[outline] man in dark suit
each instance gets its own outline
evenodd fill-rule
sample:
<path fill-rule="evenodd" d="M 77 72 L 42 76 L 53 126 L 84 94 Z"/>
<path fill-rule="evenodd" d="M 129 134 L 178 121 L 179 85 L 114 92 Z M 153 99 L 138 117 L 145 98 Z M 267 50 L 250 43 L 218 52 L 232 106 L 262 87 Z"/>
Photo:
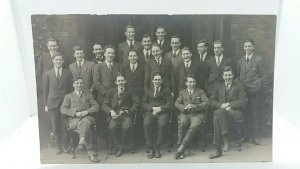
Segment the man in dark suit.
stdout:
<path fill-rule="evenodd" d="M 65 96 L 63 103 L 60 109 L 62 114 L 66 116 L 68 124 L 68 129 L 73 130 L 79 133 L 79 147 L 86 147 L 90 161 L 95 162 L 99 162 L 99 159 L 95 156 L 96 152 L 96 144 L 93 140 L 94 135 L 93 137 L 92 126 L 96 123 L 95 114 L 100 111 L 100 107 L 94 99 L 90 92 L 84 90 L 84 81 L 82 77 L 78 77 L 73 80 L 73 86 L 75 90 L 71 93 Z"/>
<path fill-rule="evenodd" d="M 140 42 L 139 42 L 134 39 L 135 37 L 135 30 L 133 26 L 131 25 L 126 25 L 124 31 L 125 31 L 126 41 L 123 42 L 119 44 L 118 49 L 118 62 L 123 66 L 127 66 L 129 64 L 128 57 L 128 53 L 130 49 L 133 49 L 139 52 L 142 50 L 142 46 Z"/>
<path fill-rule="evenodd" d="M 174 98 L 175 86 L 175 80 L 173 67 L 170 59 L 161 56 L 161 52 L 162 52 L 160 48 L 157 44 L 153 44 L 151 50 L 152 50 L 152 54 L 154 57 L 149 60 L 145 68 L 145 91 L 153 86 L 153 83 L 151 83 L 151 79 L 155 73 L 160 72 L 164 79 L 163 86 L 165 86 L 169 88 L 171 92 L 171 94 Z"/>
<path fill-rule="evenodd" d="M 122 72 L 122 66 L 118 63 L 114 63 L 113 61 L 115 57 L 115 48 L 111 45 L 106 45 L 104 51 L 105 61 L 94 66 L 93 71 L 94 72 L 93 77 L 94 86 L 98 93 L 98 102 L 100 106 L 101 104 L 102 106 L 103 100 L 108 89 L 113 88 L 116 86 L 115 82 L 114 82 L 119 72 Z"/>
<path fill-rule="evenodd" d="M 189 48 L 188 47 L 184 47 L 182 50 L 182 52 L 183 62 L 180 63 L 175 71 L 175 81 L 177 82 L 176 85 L 176 93 L 175 97 L 177 97 L 180 91 L 186 88 L 186 84 L 185 81 L 188 74 L 192 74 L 195 75 L 197 84 L 198 82 L 197 78 L 198 72 L 198 65 L 196 62 L 192 62 L 191 57 L 192 59 L 192 53 L 191 53 Z"/>
<path fill-rule="evenodd" d="M 239 75 L 238 80 L 243 83 L 246 89 L 247 94 L 249 101 L 249 103 L 247 107 L 247 111 L 245 113 L 245 123 L 246 127 L 245 130 L 249 132 L 245 134 L 247 138 L 253 139 L 253 143 L 256 145 L 260 144 L 261 137 L 260 132 L 261 128 L 261 118 L 262 118 L 260 110 L 261 100 L 261 95 L 262 87 L 265 82 L 267 78 L 267 75 L 262 57 L 254 53 L 254 43 L 252 39 L 248 39 L 244 41 L 244 48 L 246 55 L 238 61 L 237 71 Z"/>
<path fill-rule="evenodd" d="M 211 97 L 211 101 L 213 108 L 215 108 L 213 120 L 214 130 L 214 136 L 213 143 L 216 148 L 216 152 L 208 157 L 211 159 L 216 158 L 222 156 L 222 152 L 221 145 L 222 141 L 224 142 L 223 151 L 229 151 L 229 143 L 228 132 L 229 128 L 230 120 L 233 120 L 241 126 L 241 124 L 243 121 L 243 115 L 242 111 L 246 106 L 248 101 L 246 93 L 244 86 L 236 82 L 233 82 L 234 76 L 233 69 L 229 66 L 225 66 L 223 70 L 223 78 L 225 82 L 219 83 L 216 87 L 214 92 Z"/>
<path fill-rule="evenodd" d="M 139 63 L 143 65 L 146 65 L 150 59 L 150 58 L 154 58 L 153 57 L 151 53 L 151 47 L 152 43 L 151 38 L 149 34 L 144 34 L 142 38 L 143 51 L 142 49 L 141 53 L 140 51 L 138 55 L 139 61 Z"/>
<path fill-rule="evenodd" d="M 81 77 L 84 81 L 84 86 L 85 90 L 91 91 L 92 93 L 93 89 L 93 77 L 92 70 L 95 64 L 95 63 L 88 61 L 84 59 L 85 55 L 85 54 L 81 46 L 74 46 L 73 48 L 74 52 L 73 55 L 76 59 L 77 60 L 73 63 L 69 65 L 69 68 L 72 73 L 73 77 L 74 78 Z"/>
<path fill-rule="evenodd" d="M 207 62 L 211 57 L 207 52 L 209 43 L 208 42 L 208 41 L 203 39 L 199 41 L 197 45 L 198 55 L 195 55 L 193 59 L 191 59 L 199 65 L 199 67 L 197 77 L 198 77 L 197 82 L 198 82 L 198 86 L 206 92 L 205 85 L 206 82 L 208 77 L 207 66 Z"/>
<path fill-rule="evenodd" d="M 108 126 L 112 139 L 116 148 L 116 152 L 115 156 L 117 157 L 121 156 L 124 150 L 124 147 L 131 130 L 132 126 L 132 119 L 133 113 L 135 113 L 140 103 L 138 96 L 134 93 L 130 91 L 125 87 L 126 83 L 126 79 L 125 79 L 124 75 L 120 74 L 116 77 L 115 83 L 117 84 L 117 87 L 108 90 L 106 94 L 105 99 L 102 106 L 102 110 L 106 113 L 108 117 L 108 121 L 109 125 Z"/>
<path fill-rule="evenodd" d="M 53 56 L 52 60 L 54 67 L 46 72 L 43 77 L 43 97 L 45 108 L 45 112 L 49 113 L 52 130 L 55 142 L 57 145 L 57 149 L 56 153 L 59 154 L 62 152 L 62 134 L 64 134 L 65 128 L 61 119 L 60 107 L 61 107 L 64 98 L 66 94 L 72 93 L 72 75 L 69 70 L 62 67 L 64 60 L 60 52 L 56 52 Z"/>
<path fill-rule="evenodd" d="M 180 113 L 179 117 L 178 134 L 178 140 L 177 144 L 180 145 L 175 155 L 175 159 L 184 158 L 184 151 L 196 133 L 204 119 L 204 114 L 207 109 L 209 102 L 208 98 L 203 90 L 196 87 L 196 79 L 194 75 L 190 74 L 186 76 L 185 83 L 187 88 L 180 91 L 179 95 L 175 103 L 175 106 Z"/>
<path fill-rule="evenodd" d="M 165 57 L 171 60 L 174 70 L 176 70 L 176 69 L 180 62 L 182 62 L 182 54 L 180 49 L 181 43 L 180 38 L 177 36 L 172 36 L 171 39 L 171 44 L 172 50 L 165 54 Z"/>
<path fill-rule="evenodd" d="M 155 34 L 157 38 L 156 42 L 160 47 L 162 50 L 162 56 L 165 56 L 165 53 L 169 52 L 171 49 L 170 42 L 166 40 L 165 41 L 166 32 L 165 27 L 161 26 L 158 26 L 156 29 L 156 30 Z"/>
<path fill-rule="evenodd" d="M 222 72 L 225 66 L 231 66 L 231 59 L 228 58 L 223 56 L 223 52 L 224 50 L 222 42 L 220 40 L 216 40 L 213 44 L 215 57 L 210 58 L 207 62 L 207 68 L 208 78 L 206 82 L 206 88 L 208 96 L 212 96 L 211 95 L 213 92 L 216 85 L 217 84 L 225 81 L 223 80 L 222 76 Z"/>
<path fill-rule="evenodd" d="M 96 57 L 91 60 L 91 61 L 95 63 L 95 64 L 104 62 L 105 60 L 105 58 L 103 54 L 104 53 L 103 50 L 102 45 L 98 44 L 100 43 L 95 43 L 93 46 L 93 52 L 95 56 Z"/>
<path fill-rule="evenodd" d="M 163 79 L 161 74 L 156 73 L 152 77 L 153 88 L 147 89 L 143 98 L 142 105 L 144 112 L 143 111 L 144 125 L 143 123 L 146 141 L 147 149 L 150 150 L 149 154 L 146 156 L 150 159 L 154 157 L 159 158 L 161 157 L 160 146 L 166 133 L 168 125 L 169 117 L 170 112 L 173 106 L 173 99 L 171 95 L 170 90 L 164 86 L 162 86 Z M 154 131 L 156 125 L 157 127 L 157 132 Z"/>

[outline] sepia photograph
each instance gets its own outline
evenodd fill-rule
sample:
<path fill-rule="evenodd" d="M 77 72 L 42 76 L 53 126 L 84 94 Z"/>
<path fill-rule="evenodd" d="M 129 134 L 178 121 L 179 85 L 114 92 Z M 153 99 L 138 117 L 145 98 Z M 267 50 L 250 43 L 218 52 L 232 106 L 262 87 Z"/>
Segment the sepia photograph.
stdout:
<path fill-rule="evenodd" d="M 33 14 L 31 18 L 32 35 L 35 67 L 40 149 L 40 161 L 44 164 L 82 164 L 155 163 L 229 163 L 252 162 L 271 162 L 273 142 L 273 90 L 277 15 L 211 15 L 197 14 L 189 15 L 177 14 L 161 15 L 157 14 L 147 15 L 116 14 L 112 15 L 68 14 L 51 15 Z"/>

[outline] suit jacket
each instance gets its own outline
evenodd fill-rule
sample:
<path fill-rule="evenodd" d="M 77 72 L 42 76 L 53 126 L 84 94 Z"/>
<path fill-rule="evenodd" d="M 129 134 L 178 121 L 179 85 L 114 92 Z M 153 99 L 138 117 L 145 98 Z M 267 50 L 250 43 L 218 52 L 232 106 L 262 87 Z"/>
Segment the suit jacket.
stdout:
<path fill-rule="evenodd" d="M 262 58 L 260 56 L 253 54 L 247 65 L 247 63 L 245 57 L 241 58 L 238 62 L 237 71 L 239 75 L 238 77 L 240 81 L 241 82 L 245 85 L 246 89 L 249 93 L 254 94 L 258 92 L 262 87 L 263 83 L 265 83 L 267 76 Z"/>
<path fill-rule="evenodd" d="M 223 74 L 223 70 L 225 66 L 230 66 L 232 67 L 231 59 L 227 58 L 224 55 L 222 61 L 219 67 L 217 67 L 216 60 L 214 56 L 207 61 L 207 66 L 208 78 L 206 84 L 209 85 L 215 84 L 218 83 L 224 82 L 222 75 Z"/>
<path fill-rule="evenodd" d="M 209 103 L 209 100 L 205 93 L 202 89 L 196 88 L 195 87 L 193 94 L 192 92 L 191 99 L 188 93 L 188 90 L 186 89 L 181 90 L 177 99 L 175 103 L 175 107 L 180 111 L 180 113 L 189 113 L 198 114 L 204 112 L 207 107 Z M 194 104 L 195 106 L 194 110 L 187 112 L 186 112 L 185 107 L 189 104 Z"/>
<path fill-rule="evenodd" d="M 68 66 L 73 76 L 73 78 L 79 77 L 83 78 L 86 90 L 93 90 L 93 67 L 95 64 L 95 63 L 85 60 L 84 61 L 82 67 L 82 71 L 80 72 L 77 71 L 77 63 L 76 61 Z"/>
<path fill-rule="evenodd" d="M 144 69 L 144 65 L 141 65 L 139 62 L 138 65 L 135 71 L 133 73 L 131 70 L 130 65 L 127 66 L 123 68 L 123 72 L 127 81 L 127 84 L 126 84 L 129 90 L 132 91 L 138 95 L 141 100 L 144 94 L 144 80 L 145 76 Z"/>
<path fill-rule="evenodd" d="M 78 96 L 75 91 L 65 96 L 63 103 L 60 109 L 62 114 L 66 116 L 67 116 L 67 118 L 69 129 L 76 129 L 78 122 L 83 118 L 75 117 L 75 113 L 77 112 L 84 111 L 88 111 L 88 115 L 86 117 L 92 120 L 93 121 L 95 121 L 95 118 L 92 116 L 96 113 L 99 112 L 100 108 L 100 107 L 91 94 L 87 91 L 83 91 L 81 97 Z"/>
<path fill-rule="evenodd" d="M 44 105 L 48 107 L 48 109 L 59 109 L 63 101 L 65 95 L 71 92 L 72 92 L 72 82 L 73 80 L 71 72 L 67 69 L 63 68 L 60 80 L 56 77 L 55 71 L 53 67 L 52 69 L 46 72 L 45 73 L 43 77 L 43 95 Z"/>
<path fill-rule="evenodd" d="M 222 103 L 227 103 L 228 101 L 232 110 L 237 110 L 242 111 L 240 110 L 244 109 L 248 102 L 248 99 L 245 90 L 244 86 L 242 84 L 235 82 L 232 83 L 227 94 L 227 99 L 226 96 L 225 82 L 217 84 L 216 89 L 213 93 L 211 97 L 211 102 L 213 107 L 218 109 L 221 108 Z"/>
<path fill-rule="evenodd" d="M 164 41 L 164 42 L 161 47 L 160 45 L 161 50 L 162 48 L 162 56 L 165 56 L 166 53 L 172 50 L 170 43 L 170 41 L 167 41 L 165 38 Z M 157 39 L 155 42 L 157 43 Z"/>
<path fill-rule="evenodd" d="M 177 67 L 182 61 L 182 51 L 180 50 L 176 56 L 175 55 L 175 59 L 172 55 L 173 55 L 173 51 L 171 51 L 165 54 L 165 57 L 170 59 L 172 63 L 174 69 L 175 71 Z"/>
<path fill-rule="evenodd" d="M 90 61 L 96 64 L 104 62 L 105 59 L 103 55 L 103 59 L 101 61 L 99 60 L 95 57 L 92 59 Z"/>
<path fill-rule="evenodd" d="M 142 49 L 138 54 L 138 61 L 140 64 L 145 66 L 152 57 L 153 59 L 153 55 L 151 53 L 150 55 L 148 60 L 147 60 L 145 55 Z"/>
<path fill-rule="evenodd" d="M 112 88 L 116 86 L 115 81 L 118 72 L 122 72 L 122 66 L 118 63 L 113 63 L 112 71 L 110 71 L 106 63 L 107 62 L 103 62 L 98 64 L 93 67 L 93 84 L 98 93 L 98 103 L 101 104 L 102 104 L 103 100 L 108 89 Z"/>
<path fill-rule="evenodd" d="M 145 90 L 152 87 L 153 86 L 152 79 L 153 75 L 158 72 L 160 72 L 162 75 L 163 81 L 163 85 L 167 87 L 172 91 L 170 92 L 175 92 L 176 87 L 175 86 L 175 79 L 173 67 L 171 63 L 170 59 L 166 58 L 167 57 L 162 57 L 161 60 L 161 65 L 158 64 L 154 58 L 150 59 L 145 67 Z"/>
<path fill-rule="evenodd" d="M 110 111 L 113 110 L 118 114 L 121 109 L 124 110 L 128 110 L 129 115 L 132 115 L 132 113 L 136 112 L 138 107 L 140 103 L 140 101 L 137 95 L 134 93 L 128 90 L 128 88 L 125 88 L 123 95 L 122 95 L 120 103 L 118 101 L 118 89 L 116 86 L 115 88 L 109 89 L 106 95 L 102 106 L 102 110 L 110 117 Z"/>
<path fill-rule="evenodd" d="M 197 75 L 197 80 L 198 80 L 197 82 L 199 87 L 205 91 L 206 91 L 205 86 L 206 83 L 208 78 L 208 67 L 207 63 L 208 61 L 212 56 L 208 54 L 206 56 L 204 60 L 205 61 L 201 60 L 200 59 L 199 53 L 198 55 L 195 56 L 197 57 L 192 58 L 192 62 L 198 63 L 197 64 L 199 68 L 197 72 L 198 72 Z"/>
<path fill-rule="evenodd" d="M 125 41 L 121 43 L 118 46 L 118 62 L 123 66 L 127 66 L 129 63 L 128 58 L 129 46 L 127 42 L 128 41 Z M 134 41 L 133 49 L 137 51 L 139 53 L 143 48 L 140 42 L 139 42 L 135 40 Z"/>
<path fill-rule="evenodd" d="M 181 62 L 178 66 L 175 72 L 175 80 L 177 83 L 176 85 L 177 89 L 177 93 L 178 93 L 182 90 L 186 88 L 185 81 L 186 76 L 189 74 L 194 74 L 196 78 L 196 82 L 198 86 L 199 83 L 198 78 L 198 72 L 199 68 L 197 63 L 192 61 L 190 67 L 186 73 L 185 66 L 184 62 Z"/>
<path fill-rule="evenodd" d="M 162 111 L 159 113 L 165 113 L 169 114 L 172 107 L 173 108 L 174 106 L 173 99 L 172 97 L 169 89 L 162 86 L 160 92 L 159 92 L 157 97 L 154 97 L 154 89 L 153 87 L 149 89 L 146 90 L 142 101 L 142 108 L 144 109 L 143 114 L 148 113 L 152 114 L 152 108 L 155 107 L 161 107 Z"/>

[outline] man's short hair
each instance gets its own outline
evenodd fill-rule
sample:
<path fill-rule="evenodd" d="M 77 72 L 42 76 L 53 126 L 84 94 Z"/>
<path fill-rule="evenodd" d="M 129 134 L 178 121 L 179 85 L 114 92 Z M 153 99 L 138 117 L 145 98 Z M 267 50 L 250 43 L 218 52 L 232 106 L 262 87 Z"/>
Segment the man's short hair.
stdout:
<path fill-rule="evenodd" d="M 213 45 L 217 44 L 221 44 L 221 45 L 223 48 L 223 44 L 221 40 L 215 40 L 213 43 Z"/>
<path fill-rule="evenodd" d="M 250 42 L 254 47 L 254 41 L 251 39 L 246 39 L 243 41 L 243 45 L 248 42 Z"/>
<path fill-rule="evenodd" d="M 191 53 L 190 49 L 186 46 L 181 49 L 183 52 L 183 50 L 187 50 Z"/>
<path fill-rule="evenodd" d="M 59 42 L 55 39 L 56 38 L 50 37 L 46 40 L 47 44 L 49 41 L 53 41 L 57 43 Z"/>
<path fill-rule="evenodd" d="M 76 81 L 81 80 L 84 82 L 84 79 L 83 78 L 79 76 L 80 77 L 77 77 L 73 78 L 73 85 Z"/>
<path fill-rule="evenodd" d="M 156 43 L 153 43 L 151 47 L 151 48 L 156 47 L 158 47 L 161 51 L 161 47 Z"/>
<path fill-rule="evenodd" d="M 128 57 L 130 52 L 135 52 L 137 55 L 137 51 L 133 49 L 130 49 L 128 53 Z"/>
<path fill-rule="evenodd" d="M 74 51 L 81 50 L 83 51 L 83 48 L 79 45 L 76 46 L 74 46 L 73 49 L 74 53 L 76 52 Z"/>
<path fill-rule="evenodd" d="M 223 70 L 223 74 L 224 72 L 228 72 L 231 71 L 232 73 L 233 74 L 234 74 L 233 70 L 231 66 L 225 66 Z"/>
<path fill-rule="evenodd" d="M 157 25 L 156 31 L 159 29 L 164 29 L 165 32 L 165 27 L 161 25 L 159 25 L 158 27 Z"/>
<path fill-rule="evenodd" d="M 110 48 L 114 50 L 115 51 L 116 51 L 114 46 L 109 44 L 110 45 L 106 45 L 104 48 L 104 52 L 106 52 L 107 49 Z"/>
<path fill-rule="evenodd" d="M 129 28 L 133 28 L 134 30 L 134 27 L 133 26 L 129 24 L 130 25 L 126 25 L 124 28 L 124 32 L 127 32 L 128 27 Z"/>
<path fill-rule="evenodd" d="M 201 39 L 197 44 L 198 46 L 200 43 L 204 43 L 204 46 L 207 47 L 209 46 L 209 42 L 205 39 Z"/>
<path fill-rule="evenodd" d="M 53 59 L 57 56 L 61 56 L 64 61 L 64 57 L 61 52 L 55 52 L 52 57 L 51 59 Z"/>
<path fill-rule="evenodd" d="M 126 79 L 124 74 L 122 72 L 118 72 L 116 76 L 115 81 L 116 81 L 118 77 L 124 77 L 122 78 Z"/>
<path fill-rule="evenodd" d="M 194 74 L 190 73 L 188 73 L 185 79 L 185 82 L 187 82 L 188 78 L 194 78 L 192 79 L 196 80 L 196 76 Z"/>
<path fill-rule="evenodd" d="M 157 72 L 153 74 L 152 79 L 153 80 L 155 76 L 160 76 L 161 78 L 162 79 L 163 79 L 162 74 L 159 72 Z"/>
<path fill-rule="evenodd" d="M 143 34 L 142 39 L 147 38 L 149 37 L 151 41 L 151 36 L 148 34 Z"/>
<path fill-rule="evenodd" d="M 96 42 L 95 44 L 94 42 L 93 48 L 93 50 L 95 46 L 98 45 L 102 47 L 102 45 L 101 44 Z"/>
<path fill-rule="evenodd" d="M 181 41 L 180 37 L 177 35 L 173 35 L 173 37 L 172 35 L 170 39 L 172 40 L 172 38 L 178 38 L 179 40 L 180 41 Z"/>

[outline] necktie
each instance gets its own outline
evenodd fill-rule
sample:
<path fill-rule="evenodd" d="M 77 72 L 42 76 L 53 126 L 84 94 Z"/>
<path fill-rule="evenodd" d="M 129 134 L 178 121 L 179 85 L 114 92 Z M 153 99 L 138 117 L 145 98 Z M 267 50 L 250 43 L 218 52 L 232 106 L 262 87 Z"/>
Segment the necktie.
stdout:
<path fill-rule="evenodd" d="M 201 53 L 200 56 L 200 61 L 204 60 L 203 59 Z"/>
<path fill-rule="evenodd" d="M 189 69 L 188 64 L 189 63 L 185 63 L 185 72 L 187 73 Z"/>
<path fill-rule="evenodd" d="M 154 97 L 157 97 L 158 95 L 158 94 L 159 90 L 158 92 L 159 88 L 157 86 L 155 89 Z"/>
<path fill-rule="evenodd" d="M 188 92 L 190 100 L 192 100 L 192 91 L 191 90 L 189 91 Z"/>
<path fill-rule="evenodd" d="M 220 57 L 221 56 L 217 56 L 217 67 L 219 67 L 221 62 Z"/>
<path fill-rule="evenodd" d="M 146 55 L 146 59 L 149 60 L 149 52 L 147 50 Z"/>
<path fill-rule="evenodd" d="M 158 65 L 162 64 L 160 63 L 160 59 L 155 60 L 157 61 Z"/>
<path fill-rule="evenodd" d="M 246 59 L 247 65 L 249 61 L 249 57 L 246 57 Z"/>
<path fill-rule="evenodd" d="M 135 65 L 132 65 L 131 71 L 134 72 L 135 70 Z"/>
<path fill-rule="evenodd" d="M 161 45 L 161 41 L 158 41 L 159 48 L 160 46 L 161 48 L 162 43 Z"/>
<path fill-rule="evenodd" d="M 57 69 L 57 73 L 56 76 L 59 82 L 61 81 L 61 69 Z"/>
<path fill-rule="evenodd" d="M 78 94 L 79 97 L 83 96 L 82 95 L 82 91 L 79 91 Z"/>
<path fill-rule="evenodd" d="M 82 70 L 81 61 L 78 61 L 77 64 L 78 69 L 77 70 L 80 74 Z"/>
<path fill-rule="evenodd" d="M 227 83 L 225 87 L 225 96 L 226 102 L 228 99 L 228 95 L 229 87 L 229 83 Z"/>
<path fill-rule="evenodd" d="M 174 50 L 172 56 L 174 59 L 176 56 L 176 52 Z"/>
<path fill-rule="evenodd" d="M 112 70 L 112 63 L 108 63 L 108 67 L 111 72 Z"/>
<path fill-rule="evenodd" d="M 132 49 L 133 47 L 133 41 L 130 41 L 130 43 L 129 48 Z"/>

